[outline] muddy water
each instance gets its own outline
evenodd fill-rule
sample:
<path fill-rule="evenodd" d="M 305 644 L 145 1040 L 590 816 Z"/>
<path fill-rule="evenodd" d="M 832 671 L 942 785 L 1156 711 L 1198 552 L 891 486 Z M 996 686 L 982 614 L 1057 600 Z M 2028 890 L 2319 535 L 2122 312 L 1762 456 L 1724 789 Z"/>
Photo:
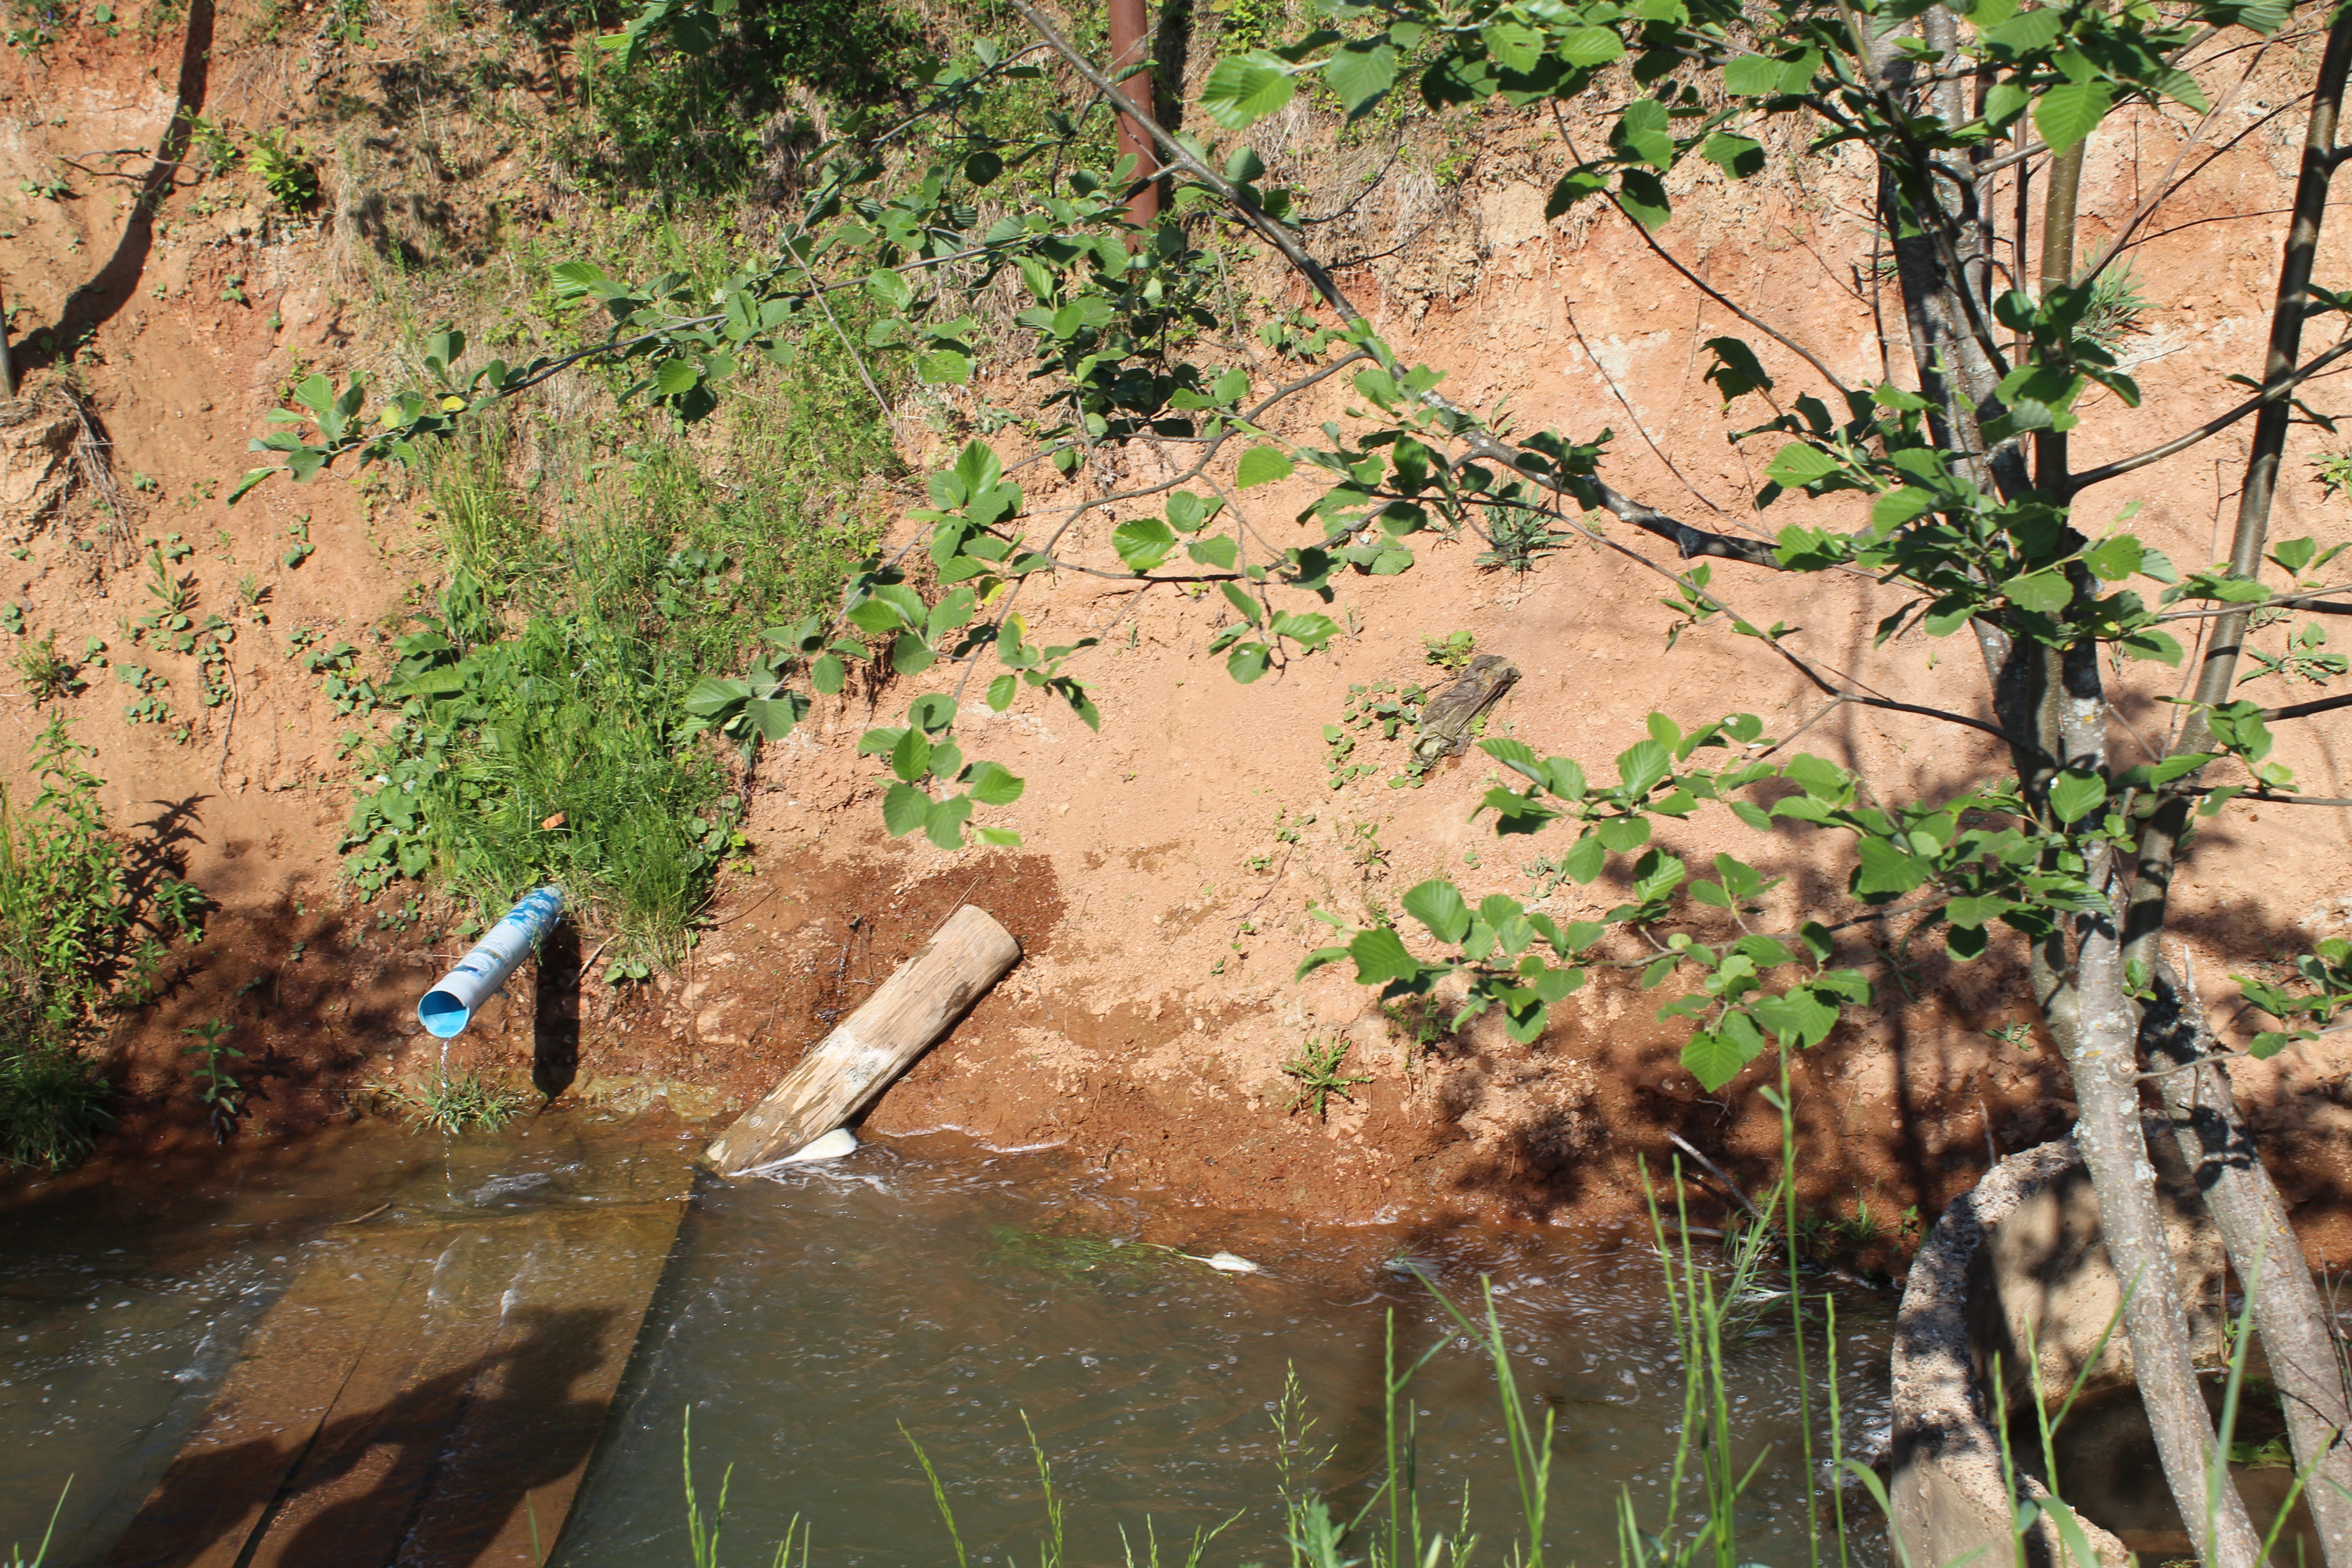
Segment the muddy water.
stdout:
<path fill-rule="evenodd" d="M 568 1568 L 688 1563 L 679 1465 L 681 1424 L 689 1407 L 706 1508 L 733 1464 L 726 1561 L 763 1562 L 795 1514 L 812 1526 L 819 1563 L 936 1564 L 950 1553 L 901 1425 L 939 1467 L 974 1563 L 1034 1552 L 1044 1515 L 1023 1415 L 1053 1463 L 1073 1561 L 1118 1561 L 1120 1530 L 1181 1538 L 1235 1516 L 1210 1561 L 1264 1560 L 1276 1546 L 1279 1450 L 1271 1418 L 1292 1371 L 1313 1419 L 1300 1477 L 1344 1503 L 1361 1497 L 1376 1463 L 1382 1341 L 1391 1310 L 1405 1352 L 1447 1340 L 1413 1387 L 1424 1503 L 1450 1518 L 1464 1493 L 1492 1542 L 1507 1530 L 1512 1489 L 1488 1373 L 1395 1260 L 1411 1257 L 1460 1297 L 1488 1275 L 1525 1383 L 1559 1417 L 1553 1540 L 1584 1561 L 1612 1553 L 1614 1497 L 1628 1486 L 1654 1524 L 1682 1394 L 1652 1258 L 1636 1235 L 1374 1226 L 1337 1229 L 1213 1213 L 1101 1184 L 1051 1152 L 997 1156 L 956 1141 L 920 1138 L 775 1180 L 703 1187 L 690 1210 L 556 1560 Z M 67 1477 L 74 1478 L 52 1564 L 100 1563 L 205 1408 L 248 1331 L 343 1221 L 375 1226 L 642 1202 L 682 1190 L 685 1139 L 561 1117 L 455 1144 L 370 1128 L 132 1181 L 53 1184 L 13 1195 L 0 1215 L 0 1543 L 37 1541 Z M 1747 1555 L 1777 1561 L 1801 1554 L 1806 1486 L 1794 1446 L 1796 1386 L 1786 1331 L 1771 1321 L 1734 1352 L 1733 1399 L 1746 1437 L 1778 1449 L 1756 1482 Z M 1850 1429 L 1883 1423 L 1886 1303 L 1861 1295 L 1839 1303 Z M 1261 1263 L 1261 1275 L 1226 1275 L 1177 1255 L 1223 1249 Z"/>
<path fill-rule="evenodd" d="M 1614 1557 L 1614 1500 L 1630 1486 L 1654 1524 L 1683 1393 L 1653 1254 L 1631 1234 L 1304 1226 L 1275 1217 L 1218 1215 L 1087 1182 L 1054 1153 L 999 1156 L 917 1141 L 771 1180 L 708 1188 L 698 1199 L 645 1328 L 627 1384 L 556 1560 L 560 1568 L 688 1561 L 680 1479 L 682 1424 L 688 1409 L 704 1507 L 730 1463 L 730 1557 L 760 1562 L 799 1514 L 826 1564 L 939 1564 L 951 1551 L 907 1436 L 920 1443 L 941 1476 L 973 1563 L 1034 1558 L 1044 1528 L 1043 1501 L 1024 1418 L 1054 1467 L 1073 1563 L 1123 1561 L 1120 1537 L 1183 1541 L 1235 1515 L 1210 1562 L 1279 1561 L 1276 1406 L 1293 1371 L 1315 1426 L 1298 1473 L 1343 1503 L 1360 1502 L 1377 1464 L 1383 1340 L 1391 1310 L 1406 1356 L 1449 1338 L 1413 1386 L 1424 1504 L 1450 1519 L 1468 1487 L 1473 1516 L 1499 1547 L 1515 1498 L 1489 1373 L 1397 1259 L 1411 1258 L 1465 1301 L 1487 1274 L 1526 1387 L 1558 1412 L 1553 1538 L 1582 1561 Z M 1801 1484 L 1789 1337 L 1769 1328 L 1736 1350 L 1733 1398 L 1748 1436 L 1785 1454 L 1757 1479 L 1752 1556 L 1802 1559 Z M 1863 1296 L 1840 1302 L 1851 1429 L 1883 1422 L 1887 1304 Z M 1159 1247 L 1199 1257 L 1227 1250 L 1264 1266 L 1259 1276 L 1223 1274 Z"/>
<path fill-rule="evenodd" d="M 445 1142 L 375 1123 L 323 1133 L 286 1148 L 208 1150 L 150 1167 L 96 1169 L 0 1193 L 0 1547 L 37 1545 L 63 1496 L 49 1568 L 100 1563 L 145 1500 L 235 1365 L 247 1336 L 321 1249 L 349 1238 L 446 1222 L 502 1221 L 540 1209 L 632 1211 L 688 1190 L 691 1142 L 672 1130 L 560 1114 L 520 1126 L 497 1138 Z"/>

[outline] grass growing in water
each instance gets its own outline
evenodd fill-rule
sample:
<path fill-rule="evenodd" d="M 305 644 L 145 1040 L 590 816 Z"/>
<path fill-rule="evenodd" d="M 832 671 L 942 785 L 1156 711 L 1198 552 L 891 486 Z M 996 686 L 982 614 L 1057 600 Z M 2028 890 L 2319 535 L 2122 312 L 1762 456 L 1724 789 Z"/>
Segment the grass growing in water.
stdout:
<path fill-rule="evenodd" d="M 497 1131 L 521 1112 L 526 1098 L 515 1089 L 485 1080 L 478 1073 L 470 1071 L 451 1075 L 445 1068 L 432 1079 L 414 1089 L 394 1085 L 379 1086 L 378 1091 L 419 1129 L 437 1131 L 446 1136 L 459 1136 L 470 1131 Z"/>

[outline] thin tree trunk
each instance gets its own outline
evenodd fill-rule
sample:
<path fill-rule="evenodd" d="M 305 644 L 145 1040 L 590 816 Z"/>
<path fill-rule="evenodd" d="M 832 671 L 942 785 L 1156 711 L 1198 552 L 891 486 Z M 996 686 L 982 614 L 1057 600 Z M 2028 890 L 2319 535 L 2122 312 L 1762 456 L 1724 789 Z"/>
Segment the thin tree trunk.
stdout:
<path fill-rule="evenodd" d="M 2252 1314 L 2283 1405 L 2297 1468 L 2313 1468 L 2305 1491 L 2329 1568 L 2352 1561 L 2352 1450 L 2344 1442 L 2352 1415 L 2331 1321 L 2275 1186 L 2262 1163 L 2237 1110 L 2229 1078 L 2210 1058 L 2216 1046 L 2176 975 L 2160 967 L 2141 1034 L 2154 1068 L 2177 1067 L 2156 1080 L 2168 1119 L 2251 1304 Z"/>
<path fill-rule="evenodd" d="M 2074 921 L 2072 956 L 2063 930 L 2034 944 L 2032 963 L 2035 996 L 2071 1075 L 2078 1109 L 2076 1140 L 2100 1205 L 2102 1237 L 2125 1290 L 2124 1315 L 2137 1380 L 2167 1484 L 2207 1568 L 2253 1568 L 2260 1555 L 2260 1541 L 2235 1486 L 2222 1486 L 2208 1507 L 2207 1482 L 2218 1442 L 2192 1364 L 2172 1251 L 2164 1227 L 2140 1111 L 2139 1008 L 2131 996 L 2119 919 L 2095 912 Z M 2097 644 L 2086 641 L 2060 652 L 2021 638 L 2012 673 L 2003 683 L 2004 722 L 2068 765 L 2105 769 L 2108 708 L 2100 685 Z M 2101 849 L 2085 872 L 2120 908 L 2122 889 L 2111 850 Z M 2047 792 L 2047 763 L 2030 797 Z"/>
<path fill-rule="evenodd" d="M 2352 1416 L 2332 1325 L 2287 1224 L 2284 1205 L 2258 1157 L 2225 1075 L 2210 1063 L 2157 1079 L 2166 1108 L 2232 1264 L 2242 1279 L 2257 1280 L 2253 1315 L 2286 1412 L 2294 1461 L 2313 1477 L 2305 1491 L 2329 1568 L 2352 1568 L 2352 1452 L 2343 1436 Z M 2298 360 L 2305 302 L 2336 162 L 2338 123 L 2352 61 L 2352 12 L 2332 23 L 2315 83 L 2289 237 L 2282 262 L 2263 379 L 2290 374 Z M 2158 1003 L 2144 1024 L 2144 1038 L 2157 1065 L 2179 1064 L 2210 1053 L 2201 1022 L 2182 1007 L 2158 950 L 2180 840 L 2189 822 L 2192 796 L 2176 793 L 2160 801 L 2142 838 L 2126 923 L 2125 963 L 2158 981 Z M 2258 411 L 2231 549 L 2232 574 L 2253 578 L 2260 571 L 2291 406 L 2283 397 Z M 2211 743 L 2206 711 L 2230 699 L 2249 614 L 2241 610 L 2216 618 L 2176 752 L 2202 752 Z"/>

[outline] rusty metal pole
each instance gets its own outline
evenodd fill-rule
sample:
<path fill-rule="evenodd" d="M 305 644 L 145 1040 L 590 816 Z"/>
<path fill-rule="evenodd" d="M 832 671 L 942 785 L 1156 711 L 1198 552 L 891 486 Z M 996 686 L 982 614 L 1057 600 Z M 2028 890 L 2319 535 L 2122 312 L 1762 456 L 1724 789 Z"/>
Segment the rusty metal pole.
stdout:
<path fill-rule="evenodd" d="M 1155 104 L 1145 0 L 1108 0 L 1113 79 L 1118 79 L 1128 97 L 1149 114 Z M 1147 132 L 1129 116 L 1119 116 L 1118 145 L 1121 155 L 1134 157 L 1137 179 L 1147 179 L 1159 170 L 1159 162 Z M 1157 184 L 1146 183 L 1138 189 L 1127 205 L 1130 220 L 1139 226 L 1151 226 L 1159 215 L 1160 195 Z"/>

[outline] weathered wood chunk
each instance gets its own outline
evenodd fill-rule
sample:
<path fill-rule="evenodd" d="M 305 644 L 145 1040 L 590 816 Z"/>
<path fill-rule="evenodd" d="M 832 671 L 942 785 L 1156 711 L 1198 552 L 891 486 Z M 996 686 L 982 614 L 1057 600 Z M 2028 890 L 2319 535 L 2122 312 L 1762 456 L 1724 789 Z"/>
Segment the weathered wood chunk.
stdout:
<path fill-rule="evenodd" d="M 880 1095 L 892 1080 L 945 1033 L 1022 956 L 1018 942 L 985 911 L 967 904 L 955 910 L 924 947 L 899 967 L 868 999 L 799 1062 L 767 1097 L 730 1126 L 706 1152 L 705 1160 L 719 1174 L 731 1176 L 782 1158 L 849 1120 Z"/>

